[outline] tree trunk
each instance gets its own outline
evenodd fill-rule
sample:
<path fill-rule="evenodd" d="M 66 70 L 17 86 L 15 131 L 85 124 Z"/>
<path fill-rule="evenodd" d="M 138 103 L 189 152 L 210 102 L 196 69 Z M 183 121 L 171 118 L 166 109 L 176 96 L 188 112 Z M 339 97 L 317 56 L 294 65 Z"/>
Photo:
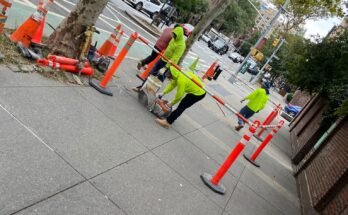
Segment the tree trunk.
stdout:
<path fill-rule="evenodd" d="M 47 43 L 51 53 L 54 54 L 64 55 L 65 56 L 75 58 L 78 56 L 83 38 L 78 36 L 84 33 L 87 27 L 95 24 L 99 16 L 108 3 L 108 0 L 80 0 L 73 11 L 64 19 L 53 33 L 49 36 Z"/>
<path fill-rule="evenodd" d="M 193 44 L 204 31 L 212 22 L 212 21 L 222 13 L 224 12 L 227 7 L 231 2 L 231 0 L 221 0 L 216 3 L 212 9 L 205 14 L 197 24 L 191 34 L 188 38 L 186 42 L 186 49 L 180 62 L 181 63 L 189 51 Z"/>

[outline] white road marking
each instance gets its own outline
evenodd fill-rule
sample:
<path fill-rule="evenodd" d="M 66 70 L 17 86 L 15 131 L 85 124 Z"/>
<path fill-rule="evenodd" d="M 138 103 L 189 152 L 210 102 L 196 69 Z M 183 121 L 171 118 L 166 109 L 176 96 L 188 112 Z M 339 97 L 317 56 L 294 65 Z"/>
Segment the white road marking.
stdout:
<path fill-rule="evenodd" d="M 11 118 L 15 120 L 17 122 L 30 133 L 40 142 L 46 146 L 49 150 L 54 151 L 50 146 L 46 143 L 31 129 L 23 123 L 17 118 L 9 111 L 4 107 L 0 104 L 0 106 L 5 112 L 9 114 Z"/>

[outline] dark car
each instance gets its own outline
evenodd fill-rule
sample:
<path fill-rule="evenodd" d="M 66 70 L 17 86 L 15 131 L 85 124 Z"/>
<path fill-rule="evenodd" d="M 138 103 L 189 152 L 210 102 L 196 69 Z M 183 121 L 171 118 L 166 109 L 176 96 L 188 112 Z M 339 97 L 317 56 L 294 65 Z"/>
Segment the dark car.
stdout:
<path fill-rule="evenodd" d="M 255 66 L 255 67 L 250 68 L 250 66 L 247 70 L 247 72 L 252 75 L 257 75 L 259 72 L 259 68 Z"/>

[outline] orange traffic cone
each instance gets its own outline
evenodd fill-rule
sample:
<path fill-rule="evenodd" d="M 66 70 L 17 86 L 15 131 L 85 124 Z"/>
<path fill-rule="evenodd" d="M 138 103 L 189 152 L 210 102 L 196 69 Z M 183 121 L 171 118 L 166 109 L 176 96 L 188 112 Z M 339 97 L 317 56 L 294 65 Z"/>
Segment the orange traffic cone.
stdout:
<path fill-rule="evenodd" d="M 138 73 L 136 76 L 143 81 L 145 81 L 149 75 L 151 71 L 154 66 L 158 61 L 161 57 L 161 56 L 159 53 L 156 58 L 152 61 L 151 62 L 145 70 L 139 75 Z M 165 52 L 163 51 L 160 53 L 162 54 Z"/>
<path fill-rule="evenodd" d="M 212 78 L 213 75 L 216 67 L 217 66 L 217 62 L 214 62 L 209 68 L 203 76 L 202 79 L 203 80 L 207 78 Z"/>
<path fill-rule="evenodd" d="M 109 37 L 103 44 L 99 49 L 98 51 L 101 55 L 106 56 L 113 56 L 117 48 L 117 46 L 120 40 L 121 34 L 121 24 L 119 24 L 116 28 L 113 33 L 111 33 Z"/>
<path fill-rule="evenodd" d="M 41 44 L 42 40 L 42 37 L 44 29 L 46 19 L 46 15 L 45 15 L 41 23 L 40 24 L 40 25 L 32 39 L 31 42 L 37 44 Z"/>
<path fill-rule="evenodd" d="M 42 21 L 47 13 L 46 7 L 47 8 L 49 4 L 53 2 L 53 0 L 46 0 L 47 2 L 43 4 L 39 4 L 39 7 L 38 7 L 36 12 L 23 23 L 10 37 L 11 41 L 16 42 L 14 43 L 20 42 L 22 43 L 24 47 L 28 48 L 31 42 L 31 41 L 35 34 L 38 30 Z"/>

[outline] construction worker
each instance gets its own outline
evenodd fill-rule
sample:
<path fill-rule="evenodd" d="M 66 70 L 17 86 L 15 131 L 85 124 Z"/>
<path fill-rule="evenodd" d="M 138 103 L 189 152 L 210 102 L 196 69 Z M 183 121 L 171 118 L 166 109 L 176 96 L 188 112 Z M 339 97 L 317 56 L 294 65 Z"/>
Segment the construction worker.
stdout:
<path fill-rule="evenodd" d="M 162 52 L 161 51 L 166 49 L 169 43 L 172 38 L 172 32 L 173 28 L 169 28 L 169 27 L 165 29 L 164 30 L 163 32 L 157 41 L 154 47 L 158 52 Z M 154 49 L 151 54 L 149 56 L 142 60 L 138 62 L 137 67 L 138 71 L 139 70 L 146 65 L 147 65 L 150 63 L 157 57 L 158 54 Z"/>
<path fill-rule="evenodd" d="M 176 25 L 173 30 L 172 33 L 173 38 L 170 41 L 167 48 L 164 53 L 164 56 L 171 61 L 176 64 L 178 63 L 184 52 L 186 48 L 186 46 L 184 36 L 184 31 L 182 26 L 180 25 Z M 165 78 L 165 76 L 163 75 L 159 75 L 159 70 L 163 68 L 164 67 L 168 68 L 170 67 L 170 63 L 161 58 L 154 66 L 150 73 L 153 75 L 158 76 L 159 79 L 163 82 Z M 133 88 L 134 91 L 139 92 L 141 87 L 144 83 L 143 84 L 135 88 Z"/>
<path fill-rule="evenodd" d="M 249 100 L 248 104 L 241 109 L 239 113 L 241 115 L 245 118 L 248 119 L 263 109 L 264 109 L 269 97 L 269 83 L 265 82 L 267 83 L 263 83 L 261 88 L 258 88 L 246 97 L 239 102 L 243 103 L 245 100 Z M 238 117 L 238 124 L 239 125 L 235 126 L 235 130 L 237 131 L 241 130 L 244 126 L 245 123 L 242 118 Z"/>
<path fill-rule="evenodd" d="M 161 97 L 169 93 L 174 89 L 177 88 L 176 94 L 173 100 L 166 105 L 169 107 L 171 107 L 176 104 L 180 101 L 180 103 L 176 109 L 165 119 L 156 118 L 158 119 L 154 120 L 159 124 L 165 128 L 169 128 L 182 113 L 188 108 L 205 97 L 206 92 L 187 77 L 180 72 L 175 68 L 171 66 L 169 70 L 166 74 L 167 78 L 171 81 L 164 91 L 158 96 Z M 192 72 L 187 72 L 188 75 L 203 86 L 202 81 Z"/>

